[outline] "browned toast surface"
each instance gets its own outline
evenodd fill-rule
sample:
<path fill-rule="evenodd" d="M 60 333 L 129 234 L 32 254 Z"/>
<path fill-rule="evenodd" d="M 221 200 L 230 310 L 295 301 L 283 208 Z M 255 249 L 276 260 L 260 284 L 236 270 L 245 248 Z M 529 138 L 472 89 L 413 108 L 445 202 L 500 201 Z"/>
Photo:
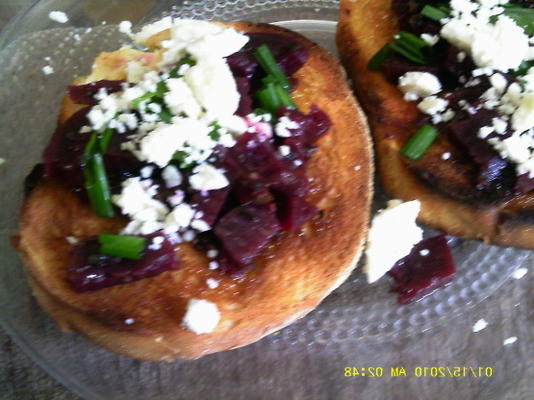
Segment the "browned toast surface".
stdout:
<path fill-rule="evenodd" d="M 299 84 L 293 96 L 300 110 L 306 112 L 313 103 L 326 112 L 332 121 L 332 129 L 318 142 L 318 148 L 310 160 L 307 174 L 313 180 L 308 200 L 321 210 L 321 215 L 305 225 L 300 234 L 284 233 L 277 236 L 260 258 L 257 266 L 238 279 L 207 269 L 207 258 L 189 244 L 181 244 L 176 248 L 183 267 L 147 279 L 81 294 L 74 292 L 67 281 L 70 247 L 65 238 L 70 235 L 85 239 L 102 232 L 116 232 L 126 224 L 124 218 L 104 219 L 96 217 L 86 203 L 59 182 L 44 179 L 26 198 L 21 214 L 19 247 L 24 257 L 30 283 L 38 300 L 64 330 L 74 330 L 112 351 L 144 360 L 172 360 L 178 358 L 197 358 L 203 355 L 248 344 L 306 314 L 346 278 L 354 267 L 366 234 L 372 190 L 372 162 L 371 147 L 365 119 L 345 82 L 345 76 L 337 63 L 326 51 L 299 35 L 276 27 L 239 22 L 232 24 L 236 29 L 244 31 L 280 32 L 293 37 L 309 49 L 310 59 L 296 74 Z M 180 326 L 187 303 L 192 297 L 216 302 L 222 318 L 213 333 L 197 335 Z M 121 79 L 124 74 L 123 68 L 130 59 L 147 56 L 138 51 L 121 51 L 101 55 L 91 76 L 76 82 L 84 83 L 97 79 Z M 65 98 L 60 115 L 60 121 L 66 120 L 78 107 Z M 217 289 L 208 289 L 205 283 L 208 277 L 221 281 Z M 125 319 L 134 319 L 133 324 L 125 324 Z"/>
<path fill-rule="evenodd" d="M 341 0 L 337 39 L 338 46 L 342 60 L 353 82 L 355 92 L 368 116 L 374 143 L 378 171 L 383 185 L 390 196 L 407 201 L 415 199 L 421 200 L 422 206 L 419 221 L 450 234 L 467 238 L 480 239 L 485 242 L 508 246 L 534 248 L 534 197 L 532 193 L 496 202 L 477 192 L 473 184 L 473 166 L 460 157 L 453 144 L 446 137 L 440 136 L 420 160 L 413 163 L 405 160 L 398 154 L 404 143 L 419 127 L 420 114 L 415 104 L 404 101 L 402 93 L 395 85 L 389 82 L 381 72 L 370 71 L 367 67 L 369 61 L 399 30 L 396 17 L 391 8 L 391 0 Z M 447 163 L 440 158 L 446 152 L 452 153 Z"/>

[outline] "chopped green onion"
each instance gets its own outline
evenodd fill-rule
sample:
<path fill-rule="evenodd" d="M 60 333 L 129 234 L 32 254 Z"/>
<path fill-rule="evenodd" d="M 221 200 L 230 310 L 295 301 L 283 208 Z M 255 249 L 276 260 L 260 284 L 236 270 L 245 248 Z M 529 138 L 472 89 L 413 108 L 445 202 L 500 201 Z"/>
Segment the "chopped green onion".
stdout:
<path fill-rule="evenodd" d="M 515 21 L 517 25 L 518 25 L 524 29 L 526 35 L 530 36 L 534 35 L 534 9 L 530 8 L 509 8 L 504 11 L 504 15 L 508 16 Z"/>
<path fill-rule="evenodd" d="M 427 52 L 431 51 L 432 46 L 417 36 L 410 33 L 401 31 L 395 36 L 395 40 L 391 43 L 387 44 L 378 51 L 370 60 L 368 64 L 368 68 L 375 71 L 381 69 L 384 63 L 394 51 L 410 61 L 420 64 L 427 64 L 428 62 L 426 51 Z"/>
<path fill-rule="evenodd" d="M 169 76 L 171 78 L 178 78 L 182 76 L 179 72 L 179 71 L 182 66 L 188 64 L 186 65 L 192 66 L 196 65 L 196 62 L 192 59 L 188 57 L 186 57 L 179 61 L 175 67 L 170 71 Z"/>
<path fill-rule="evenodd" d="M 214 122 L 210 124 L 210 126 L 212 129 L 208 135 L 209 135 L 212 140 L 217 141 L 219 140 L 221 135 L 220 134 L 219 129 L 220 131 L 221 127 L 217 122 Z"/>
<path fill-rule="evenodd" d="M 270 113 L 275 114 L 280 106 L 282 106 L 282 103 L 276 91 L 276 86 L 272 83 L 268 83 L 266 87 L 257 91 L 256 95 L 259 103 L 261 107 L 269 111 Z"/>
<path fill-rule="evenodd" d="M 521 76 L 526 75 L 530 68 L 534 67 L 534 60 L 530 61 L 523 61 L 520 65 L 517 70 L 510 72 L 514 75 L 517 76 Z"/>
<path fill-rule="evenodd" d="M 296 106 L 291 97 L 287 91 L 287 90 L 280 86 L 276 85 L 275 86 L 275 90 L 282 105 L 291 108 L 295 110 Z"/>
<path fill-rule="evenodd" d="M 166 123 L 170 123 L 172 119 L 173 115 L 166 109 L 164 108 L 158 115 L 161 120 Z"/>
<path fill-rule="evenodd" d="M 416 131 L 404 145 L 400 151 L 401 155 L 413 161 L 417 161 L 426 151 L 430 145 L 434 142 L 438 134 L 438 130 L 434 127 L 429 125 L 424 125 Z"/>
<path fill-rule="evenodd" d="M 102 154 L 106 152 L 109 145 L 109 143 L 114 132 L 114 130 L 113 129 L 108 127 L 108 129 L 107 127 L 99 138 L 99 143 L 100 151 Z"/>
<path fill-rule="evenodd" d="M 147 239 L 142 237 L 131 236 L 103 233 L 97 236 L 100 244 L 100 253 L 104 255 L 135 260 L 140 260 L 142 253 L 146 246 Z"/>
<path fill-rule="evenodd" d="M 289 90 L 291 85 L 289 80 L 281 69 L 277 64 L 275 59 L 267 45 L 263 44 L 254 50 L 254 55 L 257 60 L 267 74 L 272 76 L 276 81 L 280 85 L 285 89 Z"/>
<path fill-rule="evenodd" d="M 368 69 L 375 71 L 380 70 L 382 67 L 384 63 L 391 54 L 392 51 L 390 42 L 388 43 L 379 50 L 370 60 L 368 64 Z"/>
<path fill-rule="evenodd" d="M 189 168 L 195 165 L 195 163 L 193 162 L 186 162 L 187 155 L 188 154 L 183 151 L 179 150 L 180 151 L 176 151 L 172 157 L 172 161 L 171 162 L 176 165 L 180 168 L 185 169 L 185 168 Z"/>
<path fill-rule="evenodd" d="M 105 169 L 102 155 L 98 153 L 91 154 L 84 154 L 84 165 L 83 170 L 85 181 L 85 188 L 92 208 L 98 216 L 105 218 L 110 218 L 114 216 L 114 213 L 109 186 Z"/>
<path fill-rule="evenodd" d="M 138 109 L 143 102 L 151 100 L 156 94 L 153 92 L 149 92 L 131 101 L 129 105 L 131 109 Z"/>
<path fill-rule="evenodd" d="M 440 8 L 429 5 L 425 5 L 421 11 L 421 15 L 422 15 L 432 20 L 439 22 L 443 19 L 449 17 L 450 13 L 450 7 L 448 11 L 446 11 L 448 7 L 444 5 L 440 7 Z"/>

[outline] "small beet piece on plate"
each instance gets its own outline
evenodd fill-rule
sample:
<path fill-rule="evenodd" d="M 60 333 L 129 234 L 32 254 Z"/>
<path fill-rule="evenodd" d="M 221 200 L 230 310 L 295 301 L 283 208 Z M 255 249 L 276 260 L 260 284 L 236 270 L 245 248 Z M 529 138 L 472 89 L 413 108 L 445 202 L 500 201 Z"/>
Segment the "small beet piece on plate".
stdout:
<path fill-rule="evenodd" d="M 108 256 L 100 254 L 98 239 L 90 239 L 82 242 L 72 249 L 69 272 L 68 279 L 75 291 L 79 293 L 91 291 L 135 281 L 158 275 L 166 271 L 178 268 L 174 247 L 166 237 L 157 247 L 150 246 L 153 238 L 165 235 L 156 233 L 147 236 L 147 246 L 144 250 L 139 260 L 134 260 Z"/>
<path fill-rule="evenodd" d="M 250 265 L 253 258 L 259 254 L 273 236 L 280 231 L 280 226 L 277 219 L 275 206 L 273 203 L 269 204 L 259 204 L 251 202 L 239 206 L 231 210 L 220 219 L 214 228 L 214 232 L 228 256 L 238 265 L 244 267 Z"/>
<path fill-rule="evenodd" d="M 393 278 L 394 282 L 392 290 L 398 294 L 397 300 L 399 304 L 406 304 L 411 302 L 417 300 L 451 281 L 455 272 L 455 267 L 451 252 L 446 240 L 445 235 L 440 235 L 422 241 L 415 245 L 410 254 L 398 261 L 388 273 Z"/>

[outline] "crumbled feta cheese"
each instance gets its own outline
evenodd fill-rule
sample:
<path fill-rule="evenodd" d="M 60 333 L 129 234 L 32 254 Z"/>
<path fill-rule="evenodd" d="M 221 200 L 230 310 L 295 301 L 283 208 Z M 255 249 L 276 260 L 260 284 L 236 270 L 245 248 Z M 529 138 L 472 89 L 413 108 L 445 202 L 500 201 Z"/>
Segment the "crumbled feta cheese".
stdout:
<path fill-rule="evenodd" d="M 126 34 L 130 36 L 132 35 L 132 30 L 131 32 L 132 24 L 130 21 L 121 21 L 118 26 L 119 32 Z"/>
<path fill-rule="evenodd" d="M 422 256 L 428 256 L 430 253 L 431 252 L 427 249 L 423 249 L 419 251 L 419 254 Z"/>
<path fill-rule="evenodd" d="M 503 345 L 509 345 L 514 344 L 517 340 L 518 338 L 516 336 L 512 336 L 512 337 L 507 338 L 503 341 Z"/>
<path fill-rule="evenodd" d="M 497 92 L 499 94 L 503 94 L 505 91 L 508 83 L 506 79 L 503 75 L 499 73 L 494 73 L 490 78 L 490 82 Z"/>
<path fill-rule="evenodd" d="M 434 46 L 440 39 L 439 35 L 435 35 L 424 33 L 422 35 L 421 33 L 421 38 L 427 43 L 431 46 Z"/>
<path fill-rule="evenodd" d="M 166 185 L 168 188 L 172 188 L 181 185 L 182 181 L 182 176 L 180 172 L 176 167 L 172 165 L 168 165 L 168 166 L 164 168 L 162 172 L 162 176 L 164 180 Z"/>
<path fill-rule="evenodd" d="M 524 95 L 518 108 L 514 113 L 512 117 L 512 127 L 518 132 L 523 132 L 530 129 L 534 127 L 534 91 Z"/>
<path fill-rule="evenodd" d="M 512 276 L 513 278 L 517 280 L 521 279 L 526 275 L 528 271 L 527 268 L 521 267 L 520 267 L 513 271 Z"/>
<path fill-rule="evenodd" d="M 49 75 L 54 73 L 54 68 L 49 65 L 47 65 L 43 67 L 42 70 L 45 75 Z"/>
<path fill-rule="evenodd" d="M 134 40 L 138 43 L 144 45 L 147 39 L 156 34 L 167 29 L 171 28 L 173 21 L 172 17 L 168 16 L 161 19 L 153 23 L 145 25 L 141 30 L 141 31 L 134 35 Z"/>
<path fill-rule="evenodd" d="M 187 228 L 190 224 L 194 217 L 195 211 L 190 205 L 185 203 L 181 203 L 172 210 L 168 215 L 165 221 L 165 228 L 166 232 L 175 232 L 183 228 Z"/>
<path fill-rule="evenodd" d="M 163 227 L 162 223 L 169 210 L 163 203 L 153 198 L 155 194 L 155 188 L 145 184 L 138 178 L 130 178 L 122 183 L 122 189 L 121 194 L 112 196 L 113 201 L 121 210 L 122 214 L 128 215 L 134 223 L 128 226 L 124 229 L 130 234 L 138 233 L 149 234 Z"/>
<path fill-rule="evenodd" d="M 214 167 L 208 164 L 201 164 L 193 169 L 193 173 L 189 179 L 189 183 L 193 189 L 201 191 L 205 191 L 221 189 L 228 186 L 229 182 L 225 175 Z"/>
<path fill-rule="evenodd" d="M 290 137 L 292 135 L 291 134 L 290 130 L 299 128 L 299 124 L 297 122 L 290 119 L 286 116 L 282 116 L 278 121 L 278 122 L 275 127 L 275 132 L 277 136 L 284 138 Z"/>
<path fill-rule="evenodd" d="M 67 236 L 66 239 L 67 242 L 72 245 L 75 245 L 79 243 L 79 241 L 76 237 L 72 236 Z"/>
<path fill-rule="evenodd" d="M 213 270 L 215 270 L 219 268 L 219 263 L 216 261 L 210 261 L 208 265 L 208 269 Z"/>
<path fill-rule="evenodd" d="M 135 319 L 133 318 L 128 318 L 124 320 L 124 322 L 126 325 L 130 325 L 134 323 L 135 321 Z"/>
<path fill-rule="evenodd" d="M 219 286 L 219 281 L 216 281 L 218 280 L 212 278 L 208 278 L 206 281 L 207 286 L 211 289 L 215 289 L 216 288 Z"/>
<path fill-rule="evenodd" d="M 210 225 L 205 222 L 204 220 L 200 219 L 196 219 L 192 221 L 190 225 L 191 227 L 192 228 L 200 232 L 205 232 L 210 230 L 211 229 Z"/>
<path fill-rule="evenodd" d="M 368 283 L 372 283 L 376 281 L 390 270 L 398 260 L 408 255 L 411 251 L 414 245 L 422 240 L 422 229 L 416 225 L 416 219 L 420 209 L 421 203 L 416 200 L 403 203 L 398 200 L 393 200 L 388 203 L 388 208 L 379 212 L 373 219 L 369 232 L 366 251 L 367 261 L 364 268 L 368 279 Z"/>
<path fill-rule="evenodd" d="M 445 110 L 449 103 L 447 100 L 440 98 L 436 96 L 428 96 L 423 99 L 418 105 L 419 110 L 427 114 L 432 115 L 439 113 Z"/>
<path fill-rule="evenodd" d="M 49 16 L 49 19 L 59 23 L 65 23 L 69 21 L 69 19 L 67 15 L 63 12 L 59 11 L 51 11 L 48 16 Z"/>
<path fill-rule="evenodd" d="M 234 114 L 239 106 L 240 97 L 234 77 L 228 65 L 225 60 L 221 58 L 210 57 L 198 60 L 196 65 L 187 70 L 184 76 L 185 80 L 190 87 L 197 101 L 206 111 L 209 116 L 216 119 Z"/>
<path fill-rule="evenodd" d="M 4 164 L 6 161 L 4 158 L 0 158 L 0 165 Z"/>
<path fill-rule="evenodd" d="M 487 321 L 484 319 L 480 319 L 473 325 L 472 330 L 475 333 L 479 332 L 487 327 L 488 325 Z"/>
<path fill-rule="evenodd" d="M 207 257 L 209 258 L 213 258 L 217 257 L 219 252 L 215 249 L 212 249 L 207 251 Z"/>
<path fill-rule="evenodd" d="M 291 150 L 292 149 L 288 146 L 286 145 L 283 145 L 279 146 L 279 151 L 282 156 L 286 156 L 290 154 Z"/>
<path fill-rule="evenodd" d="M 213 332 L 220 321 L 221 315 L 216 304 L 206 300 L 193 298 L 188 301 L 186 311 L 182 321 L 183 326 L 187 329 L 197 334 L 205 334 Z"/>
<path fill-rule="evenodd" d="M 443 160 L 447 160 L 450 159 L 451 155 L 451 153 L 450 152 L 446 152 L 442 154 L 441 157 Z"/>
<path fill-rule="evenodd" d="M 183 112 L 189 117 L 194 118 L 198 118 L 202 111 L 201 107 L 195 98 L 193 92 L 183 78 L 172 78 L 165 81 L 169 90 L 164 96 L 164 100 L 166 105 L 173 114 L 177 115 Z"/>
<path fill-rule="evenodd" d="M 418 97 L 426 97 L 441 91 L 441 84 L 438 78 L 433 74 L 426 72 L 408 72 L 399 78 L 399 87 L 403 93 L 407 94 L 408 93 Z"/>

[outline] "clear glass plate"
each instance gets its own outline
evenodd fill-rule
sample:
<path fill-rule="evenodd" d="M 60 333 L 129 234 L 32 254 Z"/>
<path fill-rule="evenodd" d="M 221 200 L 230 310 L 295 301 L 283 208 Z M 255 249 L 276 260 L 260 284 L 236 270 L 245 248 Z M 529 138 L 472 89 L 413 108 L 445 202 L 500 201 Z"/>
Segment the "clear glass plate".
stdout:
<path fill-rule="evenodd" d="M 87 399 L 123 399 L 220 398 L 245 399 L 263 397 L 282 398 L 297 376 L 313 381 L 323 378 L 321 368 L 309 368 L 335 358 L 337 354 L 350 352 L 356 342 L 379 343 L 427 330 L 450 319 L 481 301 L 499 288 L 515 268 L 533 264 L 532 252 L 488 246 L 472 241 L 450 238 L 458 271 L 454 282 L 413 305 L 398 307 L 386 279 L 369 286 L 359 269 L 314 311 L 302 320 L 250 346 L 209 356 L 193 362 L 155 363 L 141 362 L 118 356 L 97 347 L 76 335 L 61 334 L 48 316 L 43 313 L 31 296 L 17 254 L 10 245 L 9 236 L 16 231 L 18 210 L 22 197 L 22 181 L 39 157 L 54 128 L 60 99 L 65 87 L 75 77 L 86 73 L 98 52 L 115 50 L 124 41 L 115 24 L 126 18 L 139 25 L 167 14 L 190 18 L 271 22 L 301 32 L 336 54 L 334 39 L 337 15 L 337 1 L 238 0 L 188 2 L 135 0 L 125 1 L 93 0 L 88 1 L 39 1 L 11 22 L 0 34 L 1 57 L 0 72 L 0 113 L 3 117 L 0 127 L 0 156 L 8 161 L 0 167 L 2 206 L 0 210 L 0 280 L 1 322 L 17 343 L 41 366 L 68 387 Z M 47 19 L 51 10 L 64 10 L 70 17 L 69 23 L 62 25 Z M 374 208 L 382 207 L 386 198 L 378 190 Z M 51 65 L 55 72 L 45 76 L 42 71 L 44 65 Z"/>

